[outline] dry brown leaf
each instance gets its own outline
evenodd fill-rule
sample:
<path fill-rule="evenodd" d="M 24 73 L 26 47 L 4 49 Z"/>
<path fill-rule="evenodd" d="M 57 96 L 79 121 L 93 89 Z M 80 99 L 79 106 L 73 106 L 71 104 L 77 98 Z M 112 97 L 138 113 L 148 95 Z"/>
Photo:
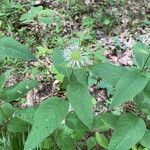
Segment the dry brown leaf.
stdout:
<path fill-rule="evenodd" d="M 32 89 L 34 90 L 30 90 L 27 94 L 26 98 L 27 100 L 26 105 L 29 106 L 33 106 L 34 104 L 34 100 L 35 102 L 36 95 L 38 91 L 37 89 Z"/>

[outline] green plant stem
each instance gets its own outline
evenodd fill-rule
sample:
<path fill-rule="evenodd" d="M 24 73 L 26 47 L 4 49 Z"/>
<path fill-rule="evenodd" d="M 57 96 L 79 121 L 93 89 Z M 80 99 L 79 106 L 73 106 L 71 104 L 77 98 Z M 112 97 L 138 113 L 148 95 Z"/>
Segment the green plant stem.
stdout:
<path fill-rule="evenodd" d="M 145 68 L 146 65 L 150 57 L 150 54 L 149 54 L 141 70 L 141 72 L 144 72 Z"/>

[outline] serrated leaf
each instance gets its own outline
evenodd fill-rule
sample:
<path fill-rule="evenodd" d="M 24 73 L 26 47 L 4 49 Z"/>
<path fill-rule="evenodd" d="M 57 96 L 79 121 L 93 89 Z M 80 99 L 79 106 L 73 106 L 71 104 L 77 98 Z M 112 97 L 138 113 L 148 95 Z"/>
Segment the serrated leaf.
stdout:
<path fill-rule="evenodd" d="M 37 109 L 34 115 L 33 121 L 33 125 L 31 131 L 28 136 L 27 141 L 26 141 L 24 150 L 31 150 L 35 148 L 36 148 L 36 146 L 50 135 L 61 123 L 63 119 L 64 119 L 68 112 L 68 104 L 67 102 L 63 102 L 60 98 L 56 97 L 52 97 L 44 101 Z"/>
<path fill-rule="evenodd" d="M 93 65 L 90 69 L 92 72 L 94 74 L 99 77 L 100 77 L 105 81 L 108 83 L 113 84 L 111 85 L 115 85 L 119 82 L 118 81 L 126 71 L 126 69 L 122 67 L 116 66 L 109 63 L 104 63 L 100 64 L 97 64 Z"/>
<path fill-rule="evenodd" d="M 136 143 L 138 143 L 143 136 L 146 130 L 146 126 L 143 120 L 142 119 L 137 117 L 132 114 L 125 114 L 121 116 L 120 117 L 116 124 L 115 130 L 110 141 L 108 148 L 108 150 L 128 150 L 133 147 Z"/>
<path fill-rule="evenodd" d="M 93 123 L 93 119 L 92 104 L 92 100 L 91 96 L 88 91 L 87 87 L 80 83 L 76 82 L 72 82 L 72 83 L 68 85 L 67 90 L 68 99 L 75 112 L 81 120 L 87 127 L 91 128 Z"/>
<path fill-rule="evenodd" d="M 22 81 L 12 86 L 4 88 L 3 91 L 0 96 L 1 99 L 7 102 L 12 102 L 10 101 L 17 100 L 19 98 L 23 97 L 26 93 L 32 89 L 37 87 L 38 86 L 38 82 L 35 80 L 24 80 L 26 81 Z"/>
<path fill-rule="evenodd" d="M 150 149 L 150 130 L 146 130 L 145 134 L 144 135 L 140 141 L 140 144 L 149 149 Z"/>
<path fill-rule="evenodd" d="M 125 74 L 122 76 L 117 85 L 115 90 L 116 90 L 114 95 L 113 98 L 111 105 L 111 107 L 114 107 L 122 104 L 132 99 L 133 98 L 139 93 L 143 90 L 146 85 L 148 81 L 148 79 L 141 73 L 135 70 L 136 71 L 129 71 Z"/>
<path fill-rule="evenodd" d="M 0 60 L 2 60 L 6 58 L 7 57 L 16 58 L 24 61 L 35 60 L 37 59 L 33 56 L 33 55 L 26 47 L 15 40 L 9 37 L 4 37 L 0 39 Z"/>

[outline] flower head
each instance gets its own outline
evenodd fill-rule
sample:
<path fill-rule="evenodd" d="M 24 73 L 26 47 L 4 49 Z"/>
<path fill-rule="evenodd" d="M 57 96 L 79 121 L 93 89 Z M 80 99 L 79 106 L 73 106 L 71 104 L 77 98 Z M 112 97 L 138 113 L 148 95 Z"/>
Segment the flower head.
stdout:
<path fill-rule="evenodd" d="M 64 52 L 63 56 L 65 60 L 68 64 L 66 65 L 72 68 L 79 68 L 83 66 L 91 65 L 92 63 L 92 62 L 89 57 L 78 44 L 72 44 L 68 46 L 64 51 Z"/>

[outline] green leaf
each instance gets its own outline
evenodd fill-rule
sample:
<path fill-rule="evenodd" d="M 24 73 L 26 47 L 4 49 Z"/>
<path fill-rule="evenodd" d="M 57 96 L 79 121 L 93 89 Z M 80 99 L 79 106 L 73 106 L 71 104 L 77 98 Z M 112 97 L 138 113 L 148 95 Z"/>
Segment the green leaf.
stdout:
<path fill-rule="evenodd" d="M 60 149 L 63 150 L 76 150 L 76 147 L 75 142 L 70 135 L 66 134 L 60 134 L 60 135 L 57 139 L 57 143 Z"/>
<path fill-rule="evenodd" d="M 139 93 L 134 99 L 134 100 L 137 104 L 142 110 L 143 111 L 147 109 L 149 112 L 150 104 L 150 99 L 149 101 L 150 97 L 150 81 L 148 81 L 147 85 L 145 87 L 142 91 L 142 92 Z"/>
<path fill-rule="evenodd" d="M 93 123 L 93 119 L 92 104 L 92 100 L 91 96 L 88 91 L 87 87 L 80 83 L 76 82 L 73 82 L 69 84 L 67 88 L 67 93 L 69 101 L 75 112 L 81 120 L 87 127 L 91 128 Z"/>
<path fill-rule="evenodd" d="M 47 138 L 40 144 L 40 148 L 45 150 L 46 149 L 53 149 L 54 143 L 53 139 L 49 137 Z"/>
<path fill-rule="evenodd" d="M 146 130 L 146 131 L 143 137 L 140 141 L 140 144 L 149 149 L 150 149 L 150 130 Z"/>
<path fill-rule="evenodd" d="M 114 93 L 113 99 L 111 105 L 111 107 L 114 107 L 122 104 L 132 99 L 133 98 L 139 93 L 143 90 L 146 85 L 148 81 L 148 80 L 144 75 L 139 72 L 135 70 L 136 71 L 129 71 L 122 76 L 117 85 L 116 88 L 115 95 Z"/>
<path fill-rule="evenodd" d="M 146 20 L 143 20 L 142 22 L 142 26 L 143 24 L 149 26 L 150 26 L 150 21 Z"/>
<path fill-rule="evenodd" d="M 20 21 L 24 23 L 28 23 L 32 21 L 33 21 L 34 18 L 38 16 L 37 15 L 43 10 L 43 7 L 41 6 L 37 7 L 31 7 L 31 9 L 25 14 L 24 14 L 20 17 Z"/>
<path fill-rule="evenodd" d="M 16 58 L 24 61 L 35 60 L 37 59 L 33 56 L 33 55 L 26 47 L 15 40 L 9 37 L 4 37 L 0 39 L 0 60 L 2 60 L 6 58 L 7 57 Z"/>
<path fill-rule="evenodd" d="M 74 130 L 84 130 L 82 131 L 88 130 L 87 126 L 82 122 L 74 112 L 70 112 L 66 118 L 65 117 L 65 122 L 68 127 Z"/>
<path fill-rule="evenodd" d="M 150 80 L 145 87 L 143 91 L 143 93 L 144 93 L 146 97 L 150 98 Z"/>
<path fill-rule="evenodd" d="M 57 74 L 55 77 L 55 79 L 61 82 L 62 83 L 64 79 L 64 75 L 62 74 Z"/>
<path fill-rule="evenodd" d="M 55 79 L 61 82 L 62 83 L 64 79 L 64 75 L 58 72 L 54 66 L 51 66 L 50 71 L 52 74 L 55 74 Z"/>
<path fill-rule="evenodd" d="M 134 99 L 134 100 L 136 103 L 142 110 L 142 112 L 144 108 L 145 109 L 149 110 L 150 106 L 150 102 L 149 97 L 146 96 L 143 91 L 139 93 Z"/>
<path fill-rule="evenodd" d="M 8 124 L 7 129 L 9 132 L 18 133 L 20 133 L 27 132 L 29 128 L 30 124 L 29 124 L 26 122 L 25 122 L 22 120 L 16 117 L 15 117 L 11 119 Z"/>
<path fill-rule="evenodd" d="M 99 116 L 94 116 L 93 123 L 93 130 L 97 130 L 97 129 L 102 132 L 107 131 L 111 128 L 110 127 L 102 121 L 101 116 L 102 115 L 97 115 Z"/>
<path fill-rule="evenodd" d="M 111 6 L 115 4 L 115 1 L 113 0 L 107 0 L 107 1 Z"/>
<path fill-rule="evenodd" d="M 5 84 L 9 77 L 10 73 L 10 71 L 6 71 L 3 75 L 0 76 L 0 93 L 1 93 L 5 85 Z"/>
<path fill-rule="evenodd" d="M 106 149 L 108 149 L 108 139 L 102 134 L 98 132 L 97 131 L 95 136 L 96 140 L 100 146 Z"/>
<path fill-rule="evenodd" d="M 41 16 L 43 17 L 39 16 L 38 19 L 39 22 L 45 24 L 49 25 L 55 20 L 51 20 L 53 19 L 49 17 L 51 16 Z M 49 11 L 49 13 L 50 13 L 50 12 Z"/>
<path fill-rule="evenodd" d="M 92 150 L 93 146 L 94 148 L 96 144 L 96 141 L 94 137 L 91 137 L 87 139 L 86 143 L 88 150 Z"/>
<path fill-rule="evenodd" d="M 20 119 L 31 124 L 33 123 L 33 117 L 35 112 L 35 108 L 31 107 L 32 108 L 20 109 L 15 112 L 15 116 Z"/>
<path fill-rule="evenodd" d="M 116 66 L 109 63 L 104 63 L 100 64 L 97 64 L 93 65 L 90 69 L 92 72 L 93 73 L 97 76 L 102 78 L 102 79 L 108 83 L 113 84 L 111 85 L 115 85 L 119 82 L 118 81 L 126 71 L 126 69 L 122 67 Z"/>
<path fill-rule="evenodd" d="M 70 68 L 66 66 L 68 64 L 65 62 L 65 58 L 63 56 L 63 51 L 59 49 L 55 49 L 53 52 L 53 64 L 57 71 L 62 74 L 66 76 L 69 76 L 70 75 L 72 71 L 71 68 Z"/>
<path fill-rule="evenodd" d="M 74 80 L 77 80 L 77 82 L 81 83 L 86 86 L 88 85 L 88 81 L 87 70 L 84 68 L 80 68 L 82 69 L 76 69 L 73 73 L 73 75 L 77 78 Z"/>
<path fill-rule="evenodd" d="M 19 98 L 23 97 L 26 93 L 32 89 L 37 87 L 38 86 L 38 82 L 35 80 L 27 80 L 20 82 L 12 86 L 4 88 L 3 91 L 0 96 L 1 99 L 7 102 L 10 102 L 18 99 Z"/>
<path fill-rule="evenodd" d="M 1 119 L 0 124 L 3 123 L 4 120 L 10 118 L 13 114 L 15 110 L 15 108 L 12 108 L 14 107 L 10 104 L 8 103 L 4 103 L 0 105 L 0 117 Z"/>
<path fill-rule="evenodd" d="M 142 119 L 137 117 L 132 114 L 125 114 L 121 116 L 120 117 L 116 124 L 115 130 L 112 136 L 111 140 L 109 144 L 108 150 L 128 150 L 133 147 L 136 143 L 138 143 L 143 136 L 146 130 L 146 126 L 143 120 Z"/>
<path fill-rule="evenodd" d="M 111 113 L 104 113 L 100 115 L 100 118 L 104 123 L 106 125 L 113 129 L 115 129 L 115 126 L 118 119 L 118 116 L 114 115 Z"/>
<path fill-rule="evenodd" d="M 63 102 L 60 98 L 56 97 L 51 97 L 43 102 L 37 109 L 34 115 L 33 121 L 33 125 L 31 131 L 28 136 L 27 141 L 26 141 L 24 150 L 31 150 L 35 148 L 55 130 L 61 123 L 67 114 L 68 112 L 68 104 L 67 102 Z"/>
<path fill-rule="evenodd" d="M 145 44 L 138 42 L 137 42 L 133 48 L 135 59 L 137 67 L 138 65 L 141 69 L 142 67 L 143 69 L 144 63 L 146 68 L 148 66 L 150 65 L 150 59 L 148 60 L 146 64 L 145 64 L 145 62 L 147 59 L 150 53 L 148 46 L 145 45 Z"/>
<path fill-rule="evenodd" d="M 73 130 L 78 130 L 82 131 L 80 130 L 85 131 L 89 131 L 89 129 L 79 118 L 74 112 L 70 112 L 68 116 L 65 118 L 65 122 L 67 126 Z M 99 116 L 94 116 L 93 121 L 93 126 L 92 128 L 93 130 L 98 129 L 102 132 L 103 131 L 108 131 L 110 128 L 110 126 L 105 123 L 104 123 L 102 119 L 103 115 L 97 115 Z M 107 113 L 109 114 L 104 117 L 108 117 L 105 119 L 109 118 L 107 119 L 109 120 L 113 114 Z M 115 120 L 112 121 L 116 122 L 116 118 Z M 111 123 L 111 120 L 110 121 Z"/>
<path fill-rule="evenodd" d="M 111 113 L 101 113 L 100 115 L 94 116 L 93 125 L 93 129 L 99 129 L 99 131 L 103 132 L 104 131 L 108 131 L 110 129 L 115 129 L 115 125 L 118 119 L 118 116 L 114 115 Z"/>

